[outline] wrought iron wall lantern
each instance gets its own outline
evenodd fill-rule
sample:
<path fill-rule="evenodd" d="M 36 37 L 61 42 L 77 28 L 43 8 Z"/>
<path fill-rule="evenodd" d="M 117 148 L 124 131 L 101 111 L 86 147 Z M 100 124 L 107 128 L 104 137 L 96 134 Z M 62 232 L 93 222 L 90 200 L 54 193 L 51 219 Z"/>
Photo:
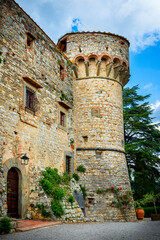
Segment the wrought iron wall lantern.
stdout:
<path fill-rule="evenodd" d="M 27 157 L 26 153 L 21 153 L 21 154 L 18 154 L 19 159 L 21 157 L 21 163 L 22 165 L 28 165 L 28 162 L 29 162 L 29 158 Z M 23 156 L 22 155 L 23 155 Z M 22 157 L 21 156 L 22 156 Z"/>

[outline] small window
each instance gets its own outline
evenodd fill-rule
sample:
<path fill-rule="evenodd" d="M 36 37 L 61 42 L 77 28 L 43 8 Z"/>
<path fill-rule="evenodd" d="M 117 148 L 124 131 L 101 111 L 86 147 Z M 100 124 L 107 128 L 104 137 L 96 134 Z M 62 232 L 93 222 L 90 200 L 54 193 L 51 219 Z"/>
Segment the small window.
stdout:
<path fill-rule="evenodd" d="M 35 38 L 32 34 L 28 32 L 27 35 L 27 46 L 31 48 L 33 45 L 33 41 L 34 43 Z"/>
<path fill-rule="evenodd" d="M 26 96 L 25 106 L 26 108 L 31 110 L 34 111 L 35 111 L 35 91 L 30 88 L 26 86 L 26 93 L 24 94 L 26 94 L 25 98 Z"/>
<path fill-rule="evenodd" d="M 85 143 L 88 142 L 88 136 L 82 136 Z"/>
<path fill-rule="evenodd" d="M 67 156 L 66 157 L 66 171 L 67 173 L 71 173 L 71 157 Z"/>
<path fill-rule="evenodd" d="M 88 198 L 88 204 L 90 205 L 94 205 L 95 203 L 94 198 Z"/>
<path fill-rule="evenodd" d="M 61 41 L 58 47 L 63 51 L 61 52 L 66 52 L 67 46 L 67 39 L 65 39 Z"/>
<path fill-rule="evenodd" d="M 96 154 L 96 159 L 101 159 L 102 155 L 102 152 L 101 151 L 97 151 Z"/>
<path fill-rule="evenodd" d="M 60 111 L 60 125 L 64 127 L 66 127 L 66 116 L 64 112 Z"/>
<path fill-rule="evenodd" d="M 64 68 L 61 64 L 60 66 L 60 78 L 63 82 L 65 78 L 64 72 Z"/>

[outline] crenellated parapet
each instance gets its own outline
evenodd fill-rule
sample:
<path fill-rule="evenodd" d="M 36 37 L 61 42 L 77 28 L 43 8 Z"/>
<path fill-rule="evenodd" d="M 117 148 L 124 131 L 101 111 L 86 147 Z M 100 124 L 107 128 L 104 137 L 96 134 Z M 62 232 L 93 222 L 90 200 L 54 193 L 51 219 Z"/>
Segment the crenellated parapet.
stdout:
<path fill-rule="evenodd" d="M 101 32 L 80 32 L 76 33 L 69 33 L 63 36 L 58 42 L 58 46 L 67 56 L 74 64 L 73 70 L 74 69 L 75 76 L 77 79 L 90 78 L 95 77 L 100 78 L 100 77 L 119 82 L 123 87 L 128 81 L 130 76 L 129 71 L 129 44 L 128 40 L 121 36 L 109 33 Z"/>
<path fill-rule="evenodd" d="M 111 80 L 115 80 L 119 82 L 124 86 L 128 81 L 130 76 L 129 71 L 129 67 L 125 60 L 119 58 L 116 56 L 112 56 L 108 54 L 102 53 L 103 54 L 99 55 L 96 53 L 91 53 L 87 55 L 79 54 L 74 57 L 73 62 L 74 63 L 73 67 L 75 75 L 76 78 L 79 79 L 88 77 L 89 78 L 94 77 L 98 77 L 107 78 Z"/>

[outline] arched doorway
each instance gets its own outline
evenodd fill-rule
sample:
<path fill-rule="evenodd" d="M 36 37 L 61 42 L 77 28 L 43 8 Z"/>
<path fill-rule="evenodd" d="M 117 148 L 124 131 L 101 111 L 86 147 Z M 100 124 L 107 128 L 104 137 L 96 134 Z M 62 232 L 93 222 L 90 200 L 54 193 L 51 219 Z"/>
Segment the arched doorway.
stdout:
<path fill-rule="evenodd" d="M 16 168 L 12 167 L 8 172 L 7 179 L 7 202 L 8 212 L 7 212 L 11 217 L 18 218 L 18 207 L 19 189 L 19 179 L 18 170 L 17 172 Z"/>

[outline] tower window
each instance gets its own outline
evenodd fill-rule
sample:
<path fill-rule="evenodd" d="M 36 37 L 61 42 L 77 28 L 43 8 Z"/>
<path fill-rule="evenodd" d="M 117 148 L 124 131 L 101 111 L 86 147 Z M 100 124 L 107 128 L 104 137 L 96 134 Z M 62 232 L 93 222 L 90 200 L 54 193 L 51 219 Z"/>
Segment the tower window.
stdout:
<path fill-rule="evenodd" d="M 66 126 L 66 117 L 65 112 L 64 114 L 61 110 L 60 112 L 60 125 L 64 127 Z"/>
<path fill-rule="evenodd" d="M 65 39 L 61 41 L 58 47 L 63 51 L 61 52 L 66 52 L 67 47 L 67 43 L 66 39 Z"/>
<path fill-rule="evenodd" d="M 32 34 L 28 32 L 27 35 L 27 45 L 28 47 L 32 47 L 33 45 L 33 41 L 34 43 L 35 38 Z"/>
<path fill-rule="evenodd" d="M 67 173 L 71 173 L 71 157 L 67 156 L 66 157 L 66 171 Z"/>
<path fill-rule="evenodd" d="M 102 152 L 100 151 L 96 151 L 96 159 L 101 159 L 102 155 Z"/>
<path fill-rule="evenodd" d="M 85 143 L 88 142 L 88 136 L 82 136 Z"/>

